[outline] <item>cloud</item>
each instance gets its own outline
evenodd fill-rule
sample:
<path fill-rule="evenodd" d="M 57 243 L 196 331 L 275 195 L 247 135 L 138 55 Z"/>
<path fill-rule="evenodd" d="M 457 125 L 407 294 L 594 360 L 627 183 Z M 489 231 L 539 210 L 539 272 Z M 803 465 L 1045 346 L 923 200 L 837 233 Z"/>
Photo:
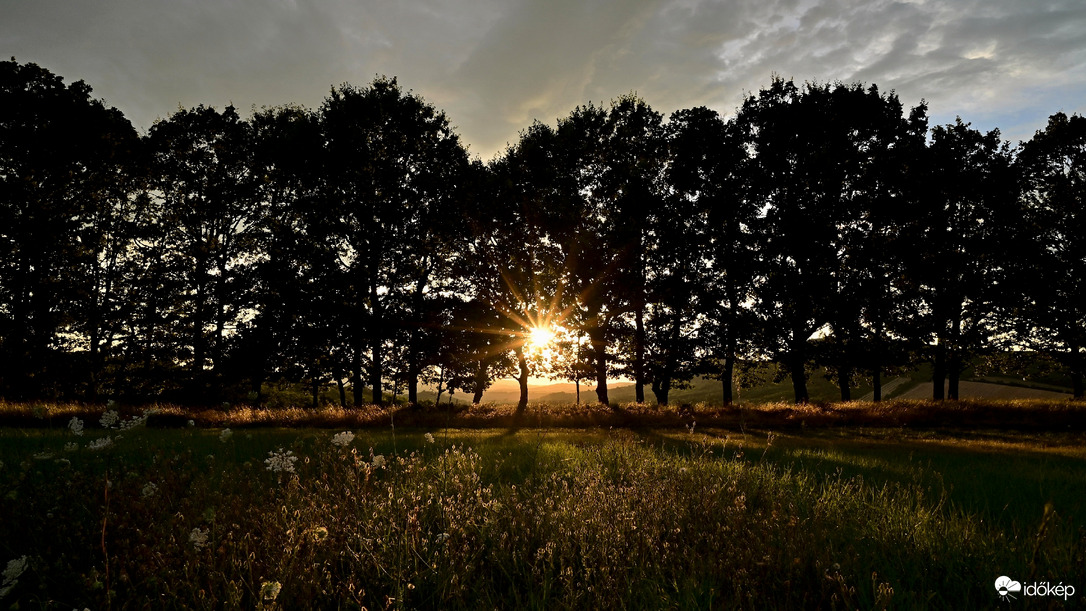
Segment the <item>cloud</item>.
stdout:
<path fill-rule="evenodd" d="M 551 123 L 582 102 L 604 102 L 634 90 L 662 113 L 703 104 L 731 114 L 746 95 L 767 85 L 773 74 L 805 80 L 877 83 L 882 91 L 896 90 L 906 107 L 927 99 L 936 122 L 951 121 L 956 114 L 982 128 L 1003 127 L 1007 138 L 1028 138 L 1054 111 L 1085 112 L 1086 73 L 1086 5 L 1079 0 L 429 0 L 407 3 L 341 0 L 104 0 L 93 3 L 42 0 L 8 4 L 0 31 L 0 44 L 21 61 L 34 61 L 71 80 L 84 79 L 110 103 L 119 107 L 141 128 L 182 106 L 234 104 L 240 108 L 293 102 L 317 107 L 334 84 L 366 84 L 378 73 L 393 76 L 446 112 L 475 153 L 488 159 L 535 119 Z"/>

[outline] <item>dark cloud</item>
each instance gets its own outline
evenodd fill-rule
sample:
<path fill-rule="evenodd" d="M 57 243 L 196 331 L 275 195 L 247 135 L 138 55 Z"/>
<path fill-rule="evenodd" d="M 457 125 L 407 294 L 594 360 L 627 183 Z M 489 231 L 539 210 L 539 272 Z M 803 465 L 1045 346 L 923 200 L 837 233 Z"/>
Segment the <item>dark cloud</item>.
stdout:
<path fill-rule="evenodd" d="M 982 128 L 1001 127 L 1010 139 L 1028 138 L 1054 111 L 1085 112 L 1086 69 L 1086 5 L 1079 0 L 519 0 L 428 0 L 421 2 L 282 0 L 101 0 L 94 2 L 39 1 L 7 3 L 0 29 L 0 50 L 22 61 L 34 61 L 69 79 L 83 79 L 142 128 L 182 106 L 234 104 L 240 108 L 291 102 L 317 107 L 334 84 L 364 84 L 378 74 L 390 74 L 446 111 L 474 152 L 488 158 L 534 119 L 551 122 L 585 101 L 602 102 L 635 90 L 662 113 L 703 104 L 729 114 L 746 94 L 765 86 L 773 74 L 805 80 L 877 83 L 883 91 L 895 90 L 908 107 L 927 98 L 935 121 L 951 121 L 956 114 Z"/>

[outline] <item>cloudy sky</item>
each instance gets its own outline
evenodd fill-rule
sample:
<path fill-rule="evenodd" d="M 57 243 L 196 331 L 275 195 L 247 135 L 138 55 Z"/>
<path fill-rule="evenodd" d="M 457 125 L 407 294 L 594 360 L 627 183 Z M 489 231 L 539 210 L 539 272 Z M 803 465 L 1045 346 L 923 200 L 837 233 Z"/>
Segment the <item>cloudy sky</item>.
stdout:
<path fill-rule="evenodd" d="M 861 82 L 895 90 L 907 108 L 927 99 L 934 122 L 950 122 L 957 115 L 985 130 L 998 127 L 1011 142 L 1029 138 L 1055 111 L 1086 114 L 1086 1 L 1071 0 L 399 0 L 0 0 L 0 55 L 39 64 L 70 81 L 82 79 L 93 87 L 95 96 L 122 110 L 141 131 L 182 106 L 233 104 L 241 110 L 290 103 L 318 107 L 332 86 L 347 82 L 363 86 L 377 75 L 397 76 L 401 84 L 445 111 L 473 153 L 488 160 L 535 119 L 551 124 L 582 102 L 606 103 L 623 93 L 636 92 L 663 114 L 703 104 L 731 115 L 745 95 L 768 85 L 773 74 L 797 80 Z"/>

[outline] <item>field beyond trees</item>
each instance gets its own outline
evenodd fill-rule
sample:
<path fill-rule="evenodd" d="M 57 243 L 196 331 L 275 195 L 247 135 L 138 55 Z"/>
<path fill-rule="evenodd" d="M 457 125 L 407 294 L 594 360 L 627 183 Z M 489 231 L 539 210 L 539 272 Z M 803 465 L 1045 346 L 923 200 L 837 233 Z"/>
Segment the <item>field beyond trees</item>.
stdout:
<path fill-rule="evenodd" d="M 1086 408 L 1076 402 L 895 402 L 797 406 L 780 404 L 744 408 L 620 406 L 482 406 L 424 410 L 380 407 L 277 410 L 156 407 L 140 412 L 74 405 L 0 404 L 0 563 L 8 562 L 0 588 L 0 606 L 21 608 L 642 608 L 819 608 L 968 609 L 1005 607 L 992 584 L 1004 574 L 1021 583 L 1074 586 L 1069 598 L 1018 596 L 1013 608 L 1074 607 L 1086 583 L 1086 498 L 1080 492 L 1086 477 Z"/>

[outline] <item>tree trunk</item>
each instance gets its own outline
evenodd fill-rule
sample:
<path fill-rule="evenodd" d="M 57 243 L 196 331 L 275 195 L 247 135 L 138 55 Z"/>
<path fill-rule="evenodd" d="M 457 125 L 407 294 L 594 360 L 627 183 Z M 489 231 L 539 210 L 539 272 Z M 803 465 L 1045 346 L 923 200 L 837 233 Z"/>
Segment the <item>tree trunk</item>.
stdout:
<path fill-rule="evenodd" d="M 520 374 L 518 378 L 520 389 L 520 398 L 518 402 L 517 409 L 518 414 L 523 413 L 527 406 L 528 400 L 528 380 L 529 372 L 528 367 L 522 346 L 517 346 L 515 349 Z"/>
<path fill-rule="evenodd" d="M 588 332 L 591 345 L 593 349 L 593 360 L 595 367 L 596 381 L 597 385 L 595 390 L 597 395 L 598 402 L 609 406 L 607 383 L 607 367 L 605 337 L 604 330 L 597 325 L 589 328 Z"/>
<path fill-rule="evenodd" d="M 371 340 L 371 350 L 372 358 L 370 375 L 370 379 L 372 395 L 372 403 L 375 405 L 383 405 L 382 370 L 381 364 L 382 356 L 382 341 L 375 332 Z"/>
<path fill-rule="evenodd" d="M 413 349 L 409 350 L 408 391 L 408 403 L 413 406 L 418 406 L 418 387 L 419 369 L 416 356 Z"/>
<path fill-rule="evenodd" d="M 487 366 L 484 359 L 479 359 L 477 362 L 477 366 L 474 381 L 474 391 L 472 403 L 476 405 L 480 404 L 482 398 L 484 393 L 486 382 L 486 374 Z"/>
<path fill-rule="evenodd" d="M 576 397 L 576 405 L 579 406 L 580 402 L 580 379 L 579 377 L 575 379 Z"/>
<path fill-rule="evenodd" d="M 851 393 L 852 371 L 850 367 L 845 366 L 838 369 L 838 379 L 841 398 L 841 402 L 849 402 L 852 400 Z"/>
<path fill-rule="evenodd" d="M 722 403 L 726 406 L 731 405 L 733 400 L 732 388 L 733 382 L 735 359 L 734 352 L 725 356 L 724 366 L 721 375 L 723 398 Z"/>
<path fill-rule="evenodd" d="M 353 378 L 352 382 L 353 398 L 353 406 L 358 407 L 364 404 L 363 393 L 364 388 L 361 355 L 361 342 L 359 342 L 354 351 L 354 356 L 352 366 L 352 370 Z"/>
<path fill-rule="evenodd" d="M 942 339 L 938 339 L 935 348 L 936 352 L 933 366 L 932 381 L 933 392 L 932 397 L 934 401 L 941 401 L 945 399 L 944 390 L 946 375 L 946 361 L 945 346 Z"/>
<path fill-rule="evenodd" d="M 311 407 L 315 410 L 318 406 L 319 396 L 319 386 L 320 388 L 319 380 L 315 379 L 312 382 L 312 403 Z"/>
<path fill-rule="evenodd" d="M 808 392 L 804 359 L 801 354 L 798 354 L 793 348 L 793 352 L 790 356 L 789 362 L 790 376 L 792 380 L 796 404 L 804 404 L 809 403 L 809 396 Z"/>
<path fill-rule="evenodd" d="M 347 407 L 347 403 L 345 385 L 341 374 L 337 374 L 336 380 L 340 398 L 340 405 L 343 409 Z"/>
<path fill-rule="evenodd" d="M 657 404 L 661 406 L 667 405 L 670 387 L 670 378 L 664 377 L 661 379 L 654 379 L 652 383 L 652 390 L 657 400 Z"/>
<path fill-rule="evenodd" d="M 947 394 L 947 398 L 951 400 L 959 400 L 959 387 L 960 375 L 962 371 L 962 357 L 960 352 L 956 349 L 951 351 L 947 372 L 949 380 Z"/>
<path fill-rule="evenodd" d="M 644 315 L 644 304 L 639 304 L 635 317 L 635 359 L 634 364 L 635 386 L 635 399 L 637 403 L 641 404 L 645 403 L 644 380 L 644 364 L 645 342 Z"/>

